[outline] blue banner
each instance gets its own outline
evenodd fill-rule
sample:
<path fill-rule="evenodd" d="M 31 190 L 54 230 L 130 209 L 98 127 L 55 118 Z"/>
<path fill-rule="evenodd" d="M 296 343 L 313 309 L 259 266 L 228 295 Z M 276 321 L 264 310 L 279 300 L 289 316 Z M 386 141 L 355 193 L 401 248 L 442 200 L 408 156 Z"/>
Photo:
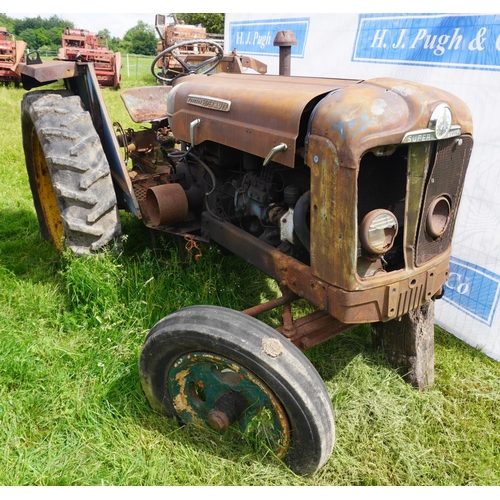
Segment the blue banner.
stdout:
<path fill-rule="evenodd" d="M 279 48 L 273 45 L 274 39 L 278 31 L 287 30 L 293 31 L 297 40 L 297 45 L 291 47 L 291 53 L 292 57 L 303 58 L 309 26 L 309 18 L 304 17 L 302 18 L 292 18 L 267 20 L 235 21 L 229 23 L 230 50 L 236 49 L 238 53 L 242 53 L 250 55 L 258 55 L 279 56 Z"/>
<path fill-rule="evenodd" d="M 368 14 L 359 16 L 357 33 L 352 58 L 353 62 L 369 62 L 405 64 L 500 71 L 500 15 L 476 15 L 380 14 Z"/>
<path fill-rule="evenodd" d="M 474 264 L 451 257 L 450 264 L 450 274 L 448 282 L 445 285 L 445 292 L 443 300 L 452 304 L 459 309 L 484 324 L 491 326 L 499 302 L 500 292 L 500 277 L 494 273 Z"/>

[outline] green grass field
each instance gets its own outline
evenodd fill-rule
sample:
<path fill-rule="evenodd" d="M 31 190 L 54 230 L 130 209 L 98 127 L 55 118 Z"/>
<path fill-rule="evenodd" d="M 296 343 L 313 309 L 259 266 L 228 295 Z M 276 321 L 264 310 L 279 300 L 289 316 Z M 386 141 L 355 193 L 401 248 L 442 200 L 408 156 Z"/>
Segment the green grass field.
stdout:
<path fill-rule="evenodd" d="M 396 374 L 381 353 L 372 349 L 368 327 L 359 327 L 307 352 L 326 384 L 335 409 L 337 440 L 332 456 L 324 468 L 311 479 L 297 477 L 264 449 L 255 448 L 233 432 L 225 437 L 195 426 L 180 427 L 152 411 L 141 389 L 138 372 L 138 357 L 146 334 L 158 319 L 187 305 L 212 303 L 240 310 L 276 295 L 276 286 L 263 275 L 235 257 L 222 256 L 216 248 L 202 247 L 203 258 L 181 267 L 175 241 L 160 237 L 154 250 L 148 231 L 130 214 L 122 214 L 125 241 L 122 255 L 105 254 L 99 258 L 76 258 L 68 254 L 57 254 L 40 236 L 24 164 L 20 123 L 20 103 L 25 90 L 0 86 L 0 193 L 2 204 L 0 211 L 0 485 L 493 485 L 500 485 L 500 364 L 443 331 L 436 328 L 436 386 L 425 392 L 415 391 Z M 112 118 L 130 126 L 117 91 L 103 90 Z M 123 76 L 123 87 L 155 84 L 147 70 L 138 70 L 137 75 Z M 267 315 L 266 321 L 276 327 L 277 315 Z"/>

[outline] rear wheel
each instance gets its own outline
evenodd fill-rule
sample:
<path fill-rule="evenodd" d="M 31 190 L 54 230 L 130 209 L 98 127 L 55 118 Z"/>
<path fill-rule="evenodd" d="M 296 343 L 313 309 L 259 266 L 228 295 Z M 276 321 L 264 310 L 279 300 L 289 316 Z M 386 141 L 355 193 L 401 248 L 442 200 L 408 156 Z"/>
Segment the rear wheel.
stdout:
<path fill-rule="evenodd" d="M 139 364 L 142 386 L 153 408 L 182 422 L 206 424 L 222 433 L 232 426 L 267 446 L 297 474 L 310 476 L 322 467 L 331 454 L 335 438 L 333 409 L 325 386 L 316 370 L 302 352 L 272 328 L 256 319 L 236 311 L 216 306 L 193 306 L 181 310 L 163 319 L 152 329 L 143 346 Z"/>
<path fill-rule="evenodd" d="M 121 230 L 115 193 L 108 163 L 89 113 L 85 110 L 79 97 L 67 92 L 42 91 L 25 94 L 22 103 L 22 125 L 24 150 L 29 179 L 42 236 L 53 244 L 59 251 L 66 246 L 77 254 L 91 253 L 121 236 Z"/>

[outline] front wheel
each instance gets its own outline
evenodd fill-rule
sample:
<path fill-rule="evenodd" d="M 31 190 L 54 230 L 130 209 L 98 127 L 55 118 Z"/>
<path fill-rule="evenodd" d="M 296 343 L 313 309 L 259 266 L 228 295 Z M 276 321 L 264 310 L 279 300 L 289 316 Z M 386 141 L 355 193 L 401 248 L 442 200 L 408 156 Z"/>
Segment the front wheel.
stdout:
<path fill-rule="evenodd" d="M 194 306 L 180 310 L 158 322 L 146 338 L 140 357 L 139 366 L 142 385 L 152 407 L 169 417 L 175 417 L 186 423 L 192 422 L 205 424 L 222 433 L 232 425 L 244 433 L 255 432 L 258 440 L 263 442 L 297 474 L 307 476 L 314 474 L 329 459 L 335 439 L 333 409 L 325 386 L 316 370 L 302 352 L 273 329 L 256 319 L 236 311 L 216 306 Z"/>

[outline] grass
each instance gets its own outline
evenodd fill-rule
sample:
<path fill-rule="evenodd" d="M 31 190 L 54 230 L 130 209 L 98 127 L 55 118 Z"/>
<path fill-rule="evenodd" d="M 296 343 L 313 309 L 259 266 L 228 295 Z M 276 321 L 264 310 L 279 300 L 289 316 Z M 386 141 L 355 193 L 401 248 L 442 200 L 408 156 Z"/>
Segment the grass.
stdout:
<path fill-rule="evenodd" d="M 181 266 L 175 241 L 161 236 L 154 251 L 148 232 L 132 215 L 121 214 L 126 237 L 122 255 L 103 254 L 100 258 L 76 258 L 68 254 L 57 254 L 40 237 L 24 166 L 19 115 L 23 90 L 0 86 L 0 113 L 4 125 L 0 131 L 0 350 L 0 485 L 500 485 L 500 365 L 442 330 L 436 329 L 436 386 L 419 393 L 402 381 L 380 352 L 372 350 L 368 327 L 358 327 L 307 352 L 324 380 L 335 408 L 337 440 L 332 456 L 324 468 L 311 479 L 297 477 L 263 449 L 253 448 L 242 435 L 220 436 L 207 429 L 193 426 L 181 427 L 151 411 L 140 386 L 137 363 L 144 337 L 157 320 L 182 307 L 194 304 L 218 304 L 239 310 L 276 295 L 276 286 L 264 276 L 235 257 L 221 255 L 216 248 L 202 247 L 203 259 Z M 103 90 L 113 120 L 126 121 L 118 91 Z M 155 83 L 145 73 L 136 80 L 124 78 L 123 87 Z M 274 327 L 279 320 L 276 314 L 264 317 Z"/>

